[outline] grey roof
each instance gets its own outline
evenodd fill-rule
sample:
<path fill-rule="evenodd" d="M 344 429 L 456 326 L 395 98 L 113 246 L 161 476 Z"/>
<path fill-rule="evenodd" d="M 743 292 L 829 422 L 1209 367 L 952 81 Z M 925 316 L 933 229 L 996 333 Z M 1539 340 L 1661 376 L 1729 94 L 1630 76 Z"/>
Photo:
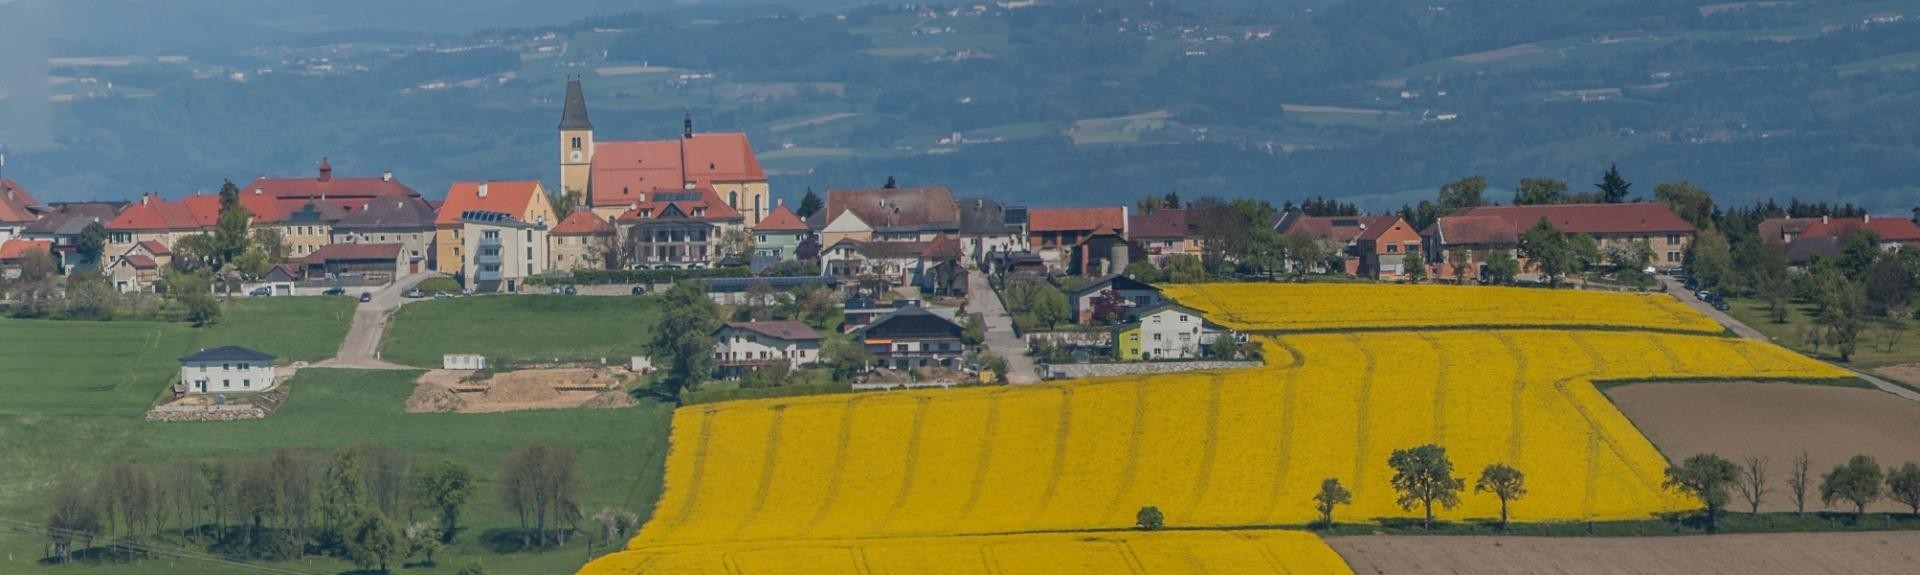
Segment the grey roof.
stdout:
<path fill-rule="evenodd" d="M 371 200 L 365 207 L 347 216 L 335 225 L 335 229 L 360 230 L 410 230 L 433 229 L 435 222 L 435 212 L 432 206 L 419 197 L 396 197 Z"/>
<path fill-rule="evenodd" d="M 114 218 L 129 202 L 77 202 L 48 204 L 46 212 L 39 219 L 24 227 L 23 234 L 34 235 L 77 235 L 89 224 L 96 220 L 104 224 Z"/>
<path fill-rule="evenodd" d="M 315 199 L 301 206 L 298 210 L 288 213 L 285 220 L 290 223 L 335 222 L 343 220 L 348 214 L 348 210 L 329 202 Z"/>
<path fill-rule="evenodd" d="M 559 130 L 591 130 L 592 128 L 580 82 L 578 79 L 569 79 L 567 85 L 563 113 L 563 117 L 559 126 Z"/>
<path fill-rule="evenodd" d="M 964 235 L 979 236 L 994 236 L 1020 233 L 1019 226 L 1006 223 L 1007 210 L 1000 204 L 992 200 L 983 198 L 963 198 L 958 201 L 960 213 L 960 233 Z"/>
<path fill-rule="evenodd" d="M 1110 285 L 1117 290 L 1149 290 L 1160 293 L 1160 289 L 1150 284 L 1136 280 L 1130 277 L 1116 274 L 1093 280 L 1082 285 L 1068 292 L 1069 297 L 1079 297 L 1088 293 L 1105 290 Z"/>
<path fill-rule="evenodd" d="M 181 358 L 180 362 L 225 361 L 269 361 L 275 359 L 275 356 L 261 352 L 237 346 L 223 346 L 214 348 L 203 349 L 196 353 Z"/>
<path fill-rule="evenodd" d="M 916 338 L 939 337 L 959 338 L 964 330 L 959 324 L 916 306 L 909 306 L 898 310 L 856 330 L 864 336 Z"/>

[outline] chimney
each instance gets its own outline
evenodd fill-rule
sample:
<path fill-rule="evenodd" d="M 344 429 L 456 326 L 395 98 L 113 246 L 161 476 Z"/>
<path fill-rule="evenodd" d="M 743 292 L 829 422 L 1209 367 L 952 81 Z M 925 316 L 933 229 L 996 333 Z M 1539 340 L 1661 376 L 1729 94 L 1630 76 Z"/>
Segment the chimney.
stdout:
<path fill-rule="evenodd" d="M 1830 222 L 1830 217 L 1825 215 L 1823 215 L 1821 219 L 1822 219 L 1822 223 L 1823 225 L 1831 223 Z"/>
<path fill-rule="evenodd" d="M 264 191 L 263 188 L 256 187 L 254 191 L 254 195 L 258 196 L 263 194 Z"/>
<path fill-rule="evenodd" d="M 385 182 L 393 182 L 393 172 L 390 170 L 383 172 L 382 180 Z"/>
<path fill-rule="evenodd" d="M 147 192 L 142 194 L 140 201 L 142 206 L 150 205 L 151 192 Z"/>
<path fill-rule="evenodd" d="M 691 139 L 694 135 L 694 125 L 690 113 L 690 109 L 687 109 L 683 124 L 683 139 Z"/>
<path fill-rule="evenodd" d="M 489 183 L 485 182 L 477 184 L 477 197 L 482 198 L 487 197 L 489 189 Z"/>
<path fill-rule="evenodd" d="M 1867 214 L 1863 215 L 1863 223 L 1870 223 L 1871 221 L 1871 214 Z"/>
<path fill-rule="evenodd" d="M 1916 224 L 1920 224 L 1920 207 L 1915 207 L 1912 211 L 1913 215 L 1913 220 Z"/>
<path fill-rule="evenodd" d="M 324 157 L 319 167 L 319 182 L 330 182 L 332 177 L 332 169 L 327 158 Z"/>

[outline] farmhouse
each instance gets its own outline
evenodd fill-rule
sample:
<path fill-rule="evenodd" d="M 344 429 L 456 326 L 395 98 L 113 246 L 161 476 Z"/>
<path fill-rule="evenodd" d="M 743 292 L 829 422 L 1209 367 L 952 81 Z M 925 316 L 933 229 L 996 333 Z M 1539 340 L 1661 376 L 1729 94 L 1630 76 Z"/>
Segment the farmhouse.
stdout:
<path fill-rule="evenodd" d="M 819 362 L 822 336 L 804 323 L 795 321 L 752 321 L 748 322 L 729 322 L 714 332 L 718 377 L 728 379 L 737 378 L 758 367 L 773 362 L 785 363 L 790 367 L 795 368 Z"/>
<path fill-rule="evenodd" d="M 590 212 L 583 210 L 572 213 L 549 232 L 552 262 L 550 268 L 560 270 L 595 269 L 605 268 L 601 250 L 616 248 L 614 242 L 616 235 L 613 227 Z"/>
<path fill-rule="evenodd" d="M 1920 209 L 1916 209 L 1912 218 L 1896 216 L 1882 216 L 1868 215 L 1850 218 L 1778 218 L 1765 220 L 1759 224 L 1760 237 L 1766 241 L 1773 241 L 1789 246 L 1807 240 L 1830 239 L 1837 243 L 1856 232 L 1869 232 L 1877 236 L 1883 246 L 1890 249 L 1902 245 L 1911 246 L 1920 245 Z"/>
<path fill-rule="evenodd" d="M 1030 210 L 1028 226 L 1031 247 L 1051 269 L 1068 270 L 1072 268 L 1068 263 L 1084 259 L 1085 250 L 1078 248 L 1090 237 L 1100 233 L 1110 234 L 1122 238 L 1128 237 L 1128 223 L 1127 208 L 1121 207 L 1038 209 Z"/>
<path fill-rule="evenodd" d="M 655 194 L 679 194 L 696 191 L 712 194 L 713 200 L 703 207 L 715 217 L 721 216 L 720 205 L 737 218 L 735 222 L 751 230 L 767 217 L 771 204 L 767 177 L 744 133 L 695 134 L 692 118 L 686 118 L 680 138 L 672 140 L 596 142 L 580 82 L 576 79 L 568 81 L 560 130 L 561 193 L 583 196 L 594 215 L 611 221 L 643 206 L 653 206 L 660 215 L 666 213 Z"/>
<path fill-rule="evenodd" d="M 14 180 L 0 178 L 0 243 L 19 235 L 27 225 L 39 219 L 36 209 L 40 203 Z"/>
<path fill-rule="evenodd" d="M 1189 359 L 1203 357 L 1206 347 L 1229 330 L 1205 320 L 1201 311 L 1170 302 L 1164 303 L 1136 311 L 1136 320 L 1114 327 L 1114 355 L 1123 361 Z"/>
<path fill-rule="evenodd" d="M 1189 211 L 1185 209 L 1160 209 L 1152 212 L 1128 215 L 1128 238 L 1141 247 L 1146 257 L 1157 265 L 1163 265 L 1167 256 L 1181 254 L 1199 256 L 1202 252 L 1202 247 L 1189 219 Z"/>
<path fill-rule="evenodd" d="M 110 239 L 104 253 L 123 253 L 136 243 L 144 241 L 156 241 L 170 249 L 180 237 L 211 231 L 217 223 L 221 203 L 217 196 L 199 194 L 188 196 L 176 201 L 168 201 L 148 193 L 122 211 L 106 224 Z"/>
<path fill-rule="evenodd" d="M 909 306 L 882 317 L 854 332 L 856 338 L 863 343 L 874 356 L 879 366 L 900 370 L 939 366 L 950 368 L 957 368 L 966 349 L 960 338 L 965 329 L 957 323 L 929 312 L 917 306 Z"/>
<path fill-rule="evenodd" d="M 275 387 L 274 356 L 253 350 L 235 346 L 225 346 L 201 350 L 180 359 L 180 381 L 185 393 L 200 394 L 266 391 Z"/>
<path fill-rule="evenodd" d="M 967 256 L 977 263 L 983 261 L 991 254 L 1027 250 L 1027 209 L 1023 207 L 1008 207 L 983 197 L 958 200 L 960 213 L 959 236 Z"/>
<path fill-rule="evenodd" d="M 99 269 L 101 262 L 90 261 L 78 250 L 80 235 L 89 227 L 97 223 L 103 227 L 129 204 L 122 202 L 58 202 L 47 204 L 39 214 L 40 218 L 24 227 L 18 237 L 28 239 L 46 240 L 52 242 L 52 251 L 57 262 L 66 274 L 82 270 Z"/>
<path fill-rule="evenodd" d="M 931 241 L 941 235 L 957 236 L 961 230 L 960 210 L 950 190 L 944 187 L 920 188 L 844 189 L 829 190 L 822 210 L 813 216 L 811 223 L 821 228 L 823 245 L 833 245 L 845 239 L 855 239 L 861 241 Z"/>
<path fill-rule="evenodd" d="M 1338 247 L 1347 273 L 1355 276 L 1383 280 L 1402 279 L 1406 277 L 1404 263 L 1405 254 L 1419 250 L 1423 239 L 1404 219 L 1394 216 L 1345 216 L 1323 217 L 1307 216 L 1299 212 L 1287 212 L 1275 225 L 1276 230 L 1291 236 L 1321 240 Z"/>
<path fill-rule="evenodd" d="M 846 281 L 883 281 L 892 286 L 913 285 L 929 285 L 928 274 L 941 262 L 956 261 L 962 257 L 958 239 L 942 235 L 931 241 L 862 241 L 850 238 L 844 239 L 823 251 L 821 263 L 822 273 Z"/>
<path fill-rule="evenodd" d="M 52 242 L 45 240 L 11 239 L 0 243 L 0 276 L 10 280 L 20 277 L 20 264 L 30 254 L 36 252 L 46 252 L 51 259 Z"/>
<path fill-rule="evenodd" d="M 1563 233 L 1591 235 L 1597 241 L 1602 251 L 1631 242 L 1645 242 L 1655 255 L 1653 265 L 1669 267 L 1678 265 L 1698 230 L 1660 203 L 1631 203 L 1627 204 L 1584 204 L 1528 206 L 1494 206 L 1463 209 L 1438 219 L 1434 225 L 1421 232 L 1429 264 L 1436 264 L 1439 277 L 1475 278 L 1484 275 L 1487 254 L 1499 251 L 1513 253 L 1525 270 L 1528 263 L 1518 257 L 1519 239 L 1532 227 L 1544 219 Z M 1457 258 L 1466 264 L 1459 274 L 1452 269 L 1457 250 L 1466 252 Z"/>
<path fill-rule="evenodd" d="M 348 277 L 359 277 L 363 281 L 358 285 L 375 285 L 389 283 L 406 274 L 406 264 L 402 245 L 395 243 L 379 244 L 330 244 L 305 257 L 306 277 L 338 279 Z"/>
<path fill-rule="evenodd" d="M 1121 296 L 1130 308 L 1127 318 L 1133 316 L 1132 310 L 1143 310 L 1157 305 L 1164 299 L 1159 288 L 1123 275 L 1111 275 L 1087 283 L 1067 293 L 1072 315 L 1072 321 L 1077 324 L 1093 324 L 1098 300 L 1105 292 L 1112 291 Z"/>
<path fill-rule="evenodd" d="M 415 197 L 394 197 L 373 200 L 333 224 L 330 243 L 343 244 L 400 243 L 405 254 L 409 274 L 431 268 L 436 238 L 436 213 L 434 207 L 425 200 Z"/>
<path fill-rule="evenodd" d="M 239 186 L 243 196 L 261 196 L 271 199 L 273 213 L 289 214 L 301 211 L 310 203 L 317 201 L 330 204 L 349 213 L 360 209 L 375 199 L 418 198 L 421 194 L 396 180 L 390 171 L 378 177 L 357 177 L 335 178 L 330 161 L 324 157 L 319 164 L 317 178 L 269 178 L 262 176 L 252 182 Z M 249 211 L 254 211 L 256 206 L 248 205 Z M 322 239 L 327 234 L 318 234 Z"/>
<path fill-rule="evenodd" d="M 171 263 L 172 253 L 165 245 L 152 239 L 135 244 L 119 254 L 110 258 L 105 273 L 114 283 L 116 290 L 123 293 L 151 292 L 153 287 L 160 277 L 160 268 Z"/>

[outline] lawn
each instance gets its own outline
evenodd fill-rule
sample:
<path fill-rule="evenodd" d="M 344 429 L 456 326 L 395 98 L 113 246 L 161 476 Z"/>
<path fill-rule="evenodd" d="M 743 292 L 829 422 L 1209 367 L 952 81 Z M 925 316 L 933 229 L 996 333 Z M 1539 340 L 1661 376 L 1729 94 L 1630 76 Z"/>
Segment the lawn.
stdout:
<path fill-rule="evenodd" d="M 194 330 L 196 348 L 238 345 L 277 355 L 279 362 L 316 361 L 334 356 L 348 332 L 357 303 L 353 297 L 296 297 L 236 299 L 226 305 L 222 320 L 205 328 Z"/>
<path fill-rule="evenodd" d="M 459 297 L 409 304 L 397 311 L 381 355 L 389 361 L 420 367 L 439 367 L 444 353 L 482 353 L 495 363 L 534 360 L 607 360 L 623 364 L 628 356 L 644 354 L 659 311 L 657 298 L 541 295 Z"/>
<path fill-rule="evenodd" d="M 286 385 L 293 391 L 281 411 L 263 421 L 153 425 L 122 409 L 101 409 L 98 413 L 49 416 L 0 413 L 0 449 L 10 463 L 0 471 L 0 518 L 36 523 L 45 517 L 45 495 L 62 476 L 91 476 L 110 462 L 127 457 L 162 465 L 185 458 L 254 457 L 286 446 L 324 450 L 370 439 L 430 461 L 445 457 L 466 463 L 476 471 L 482 486 L 466 510 L 469 530 L 460 545 L 440 555 L 442 568 L 428 572 L 449 572 L 478 556 L 496 573 L 570 572 L 584 561 L 584 548 L 579 542 L 558 553 L 499 555 L 484 550 L 478 543 L 485 531 L 513 526 L 515 520 L 496 502 L 493 476 L 507 451 L 531 441 L 560 442 L 578 453 L 589 487 L 583 508 L 589 515 L 609 506 L 630 509 L 645 517 L 658 495 L 670 407 L 650 402 L 620 410 L 551 410 L 488 414 L 406 414 L 401 411 L 418 372 L 308 369 Z M 0 549 L 19 560 L 41 556 L 43 539 L 28 534 L 0 534 Z M 138 567 L 142 573 L 222 573 L 202 563 L 147 562 Z M 341 562 L 318 561 L 274 565 L 308 572 L 339 572 L 349 567 Z M 56 572 L 125 572 L 127 566 L 108 566 Z M 141 340 L 124 336 L 112 345 L 130 346 Z M 10 564 L 0 572 L 19 572 Z"/>
<path fill-rule="evenodd" d="M 1822 345 L 1817 353 L 1804 340 L 1803 331 L 1814 322 L 1815 307 L 1808 305 L 1793 304 L 1786 323 L 1774 323 L 1765 302 L 1752 299 L 1729 299 L 1730 315 L 1761 332 L 1778 344 L 1798 352 L 1824 360 L 1838 362 L 1838 355 L 1830 346 Z M 1882 333 L 1877 327 L 1870 327 L 1862 334 L 1860 342 L 1849 363 L 1841 365 L 1856 369 L 1867 370 L 1890 365 L 1920 363 L 1920 334 L 1910 332 L 1903 335 L 1889 351 Z"/>

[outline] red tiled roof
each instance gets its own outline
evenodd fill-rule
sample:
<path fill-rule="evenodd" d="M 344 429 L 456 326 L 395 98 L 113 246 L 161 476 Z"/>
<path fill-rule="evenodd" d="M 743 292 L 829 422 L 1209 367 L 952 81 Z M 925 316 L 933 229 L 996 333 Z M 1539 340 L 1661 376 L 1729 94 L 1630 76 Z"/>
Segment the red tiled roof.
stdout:
<path fill-rule="evenodd" d="M 170 248 L 164 244 L 156 240 L 147 240 L 139 242 L 139 245 L 149 253 L 158 256 L 171 254 Z"/>
<path fill-rule="evenodd" d="M 29 209 L 40 204 L 28 192 L 15 181 L 11 179 L 0 179 L 0 222 L 17 223 L 31 222 L 39 218 Z"/>
<path fill-rule="evenodd" d="M 806 231 L 810 229 L 794 212 L 782 204 L 774 208 L 767 217 L 761 220 L 755 227 L 755 231 L 771 231 L 775 232 Z"/>
<path fill-rule="evenodd" d="M 1326 239 L 1343 243 L 1349 243 L 1363 239 L 1376 239 L 1401 219 L 1396 216 L 1302 216 L 1296 214 L 1285 221 L 1286 227 L 1282 232 L 1290 236 Z"/>
<path fill-rule="evenodd" d="M 238 199 L 241 206 L 247 210 L 253 217 L 252 222 L 256 224 L 269 224 L 279 222 L 286 218 L 286 214 L 298 210 L 300 206 L 290 208 L 283 207 L 280 201 L 268 195 L 251 191 L 241 193 Z M 307 202 L 302 202 L 302 207 Z"/>
<path fill-rule="evenodd" d="M 1698 230 L 1660 203 L 1628 203 L 1624 204 L 1580 204 L 1524 206 L 1496 206 L 1468 208 L 1454 214 L 1468 216 L 1491 216 L 1503 218 L 1523 232 L 1542 219 L 1548 220 L 1563 232 L 1587 234 L 1627 234 L 1690 233 Z"/>
<path fill-rule="evenodd" d="M 309 263 L 329 261 L 361 261 L 370 260 L 397 261 L 402 250 L 402 245 L 397 243 L 380 243 L 376 244 L 328 244 L 307 255 L 304 260 Z"/>
<path fill-rule="evenodd" d="M 539 181 L 528 181 L 490 182 L 485 183 L 487 190 L 485 197 L 481 197 L 479 193 L 481 184 L 474 182 L 456 182 L 451 185 L 444 201 L 437 212 L 436 225 L 458 225 L 462 213 L 470 211 L 489 211 L 509 214 L 517 219 L 524 218 L 535 193 L 541 193 Z"/>
<path fill-rule="evenodd" d="M 595 143 L 590 170 L 590 206 L 597 207 L 628 205 L 649 200 L 647 194 L 658 191 L 672 192 L 684 190 L 681 161 L 684 143 L 685 179 L 708 186 L 716 182 L 766 181 L 767 177 L 760 165 L 745 134 L 737 133 L 698 134 L 685 140 L 613 141 Z"/>
<path fill-rule="evenodd" d="M 390 180 L 384 177 L 346 178 L 331 177 L 330 170 L 324 178 L 270 178 L 262 177 L 239 187 L 244 195 L 251 195 L 258 192 L 275 200 L 279 213 L 289 213 L 297 210 L 311 200 L 323 200 L 350 211 L 356 210 L 375 197 L 392 196 L 408 196 L 419 197 L 419 193 L 396 180 Z"/>
<path fill-rule="evenodd" d="M 36 240 L 12 239 L 0 244 L 0 261 L 9 261 L 21 259 L 29 253 L 35 251 L 42 251 L 51 253 L 52 245 L 51 240 Z"/>
<path fill-rule="evenodd" d="M 1183 209 L 1163 209 L 1148 213 L 1128 215 L 1128 227 L 1130 237 L 1138 239 L 1147 238 L 1186 238 L 1189 234 L 1188 210 Z"/>
<path fill-rule="evenodd" d="M 1103 227 L 1115 230 L 1126 230 L 1128 222 L 1127 211 L 1125 207 L 1094 207 L 1092 208 L 1035 209 L 1029 211 L 1029 231 L 1036 232 L 1080 231 L 1093 231 Z"/>
<path fill-rule="evenodd" d="M 1436 223 L 1429 233 L 1438 233 L 1442 245 L 1496 245 L 1517 244 L 1522 231 L 1507 219 L 1493 216 L 1442 216 Z"/>
<path fill-rule="evenodd" d="M 1763 240 L 1784 241 L 1786 235 L 1798 236 L 1804 234 L 1808 227 L 1818 220 L 1813 219 L 1799 218 L 1774 218 L 1765 220 L 1758 224 L 1758 233 Z"/>
<path fill-rule="evenodd" d="M 132 254 L 124 256 L 125 261 L 136 269 L 154 269 L 158 267 L 157 262 L 152 258 L 144 254 Z"/>
<path fill-rule="evenodd" d="M 923 188 L 861 189 L 829 189 L 822 222 L 830 222 L 850 210 L 869 226 L 877 230 L 892 228 L 918 228 L 934 230 L 958 230 L 960 219 L 959 208 L 950 190 L 945 187 Z"/>
<path fill-rule="evenodd" d="M 661 218 L 672 211 L 677 210 L 683 219 L 714 221 L 743 219 L 741 214 L 723 201 L 711 186 L 701 185 L 691 191 L 680 190 L 671 192 L 662 191 L 645 194 L 646 201 L 633 202 L 628 210 L 616 219 L 621 222 L 634 223 Z"/>
<path fill-rule="evenodd" d="M 819 340 L 823 337 L 816 331 L 804 323 L 796 321 L 756 321 L 752 322 L 726 322 L 725 327 L 748 331 L 774 338 L 791 341 L 806 340 Z"/>
<path fill-rule="evenodd" d="M 614 232 L 613 228 L 605 221 L 598 217 L 589 210 L 582 209 L 571 214 L 549 232 L 553 235 L 591 235 L 610 234 Z"/>
<path fill-rule="evenodd" d="M 105 226 L 110 230 L 121 231 L 194 230 L 212 228 L 217 224 L 220 211 L 219 196 L 197 194 L 174 201 L 168 201 L 152 195 L 143 196 L 141 200 L 128 207 Z"/>
<path fill-rule="evenodd" d="M 1857 230 L 1865 229 L 1876 232 L 1882 242 L 1920 242 L 1920 225 L 1911 220 L 1896 216 L 1870 216 L 1862 218 L 1832 218 L 1817 220 L 1810 219 L 1800 236 L 1804 238 L 1831 237 L 1842 239 Z"/>

